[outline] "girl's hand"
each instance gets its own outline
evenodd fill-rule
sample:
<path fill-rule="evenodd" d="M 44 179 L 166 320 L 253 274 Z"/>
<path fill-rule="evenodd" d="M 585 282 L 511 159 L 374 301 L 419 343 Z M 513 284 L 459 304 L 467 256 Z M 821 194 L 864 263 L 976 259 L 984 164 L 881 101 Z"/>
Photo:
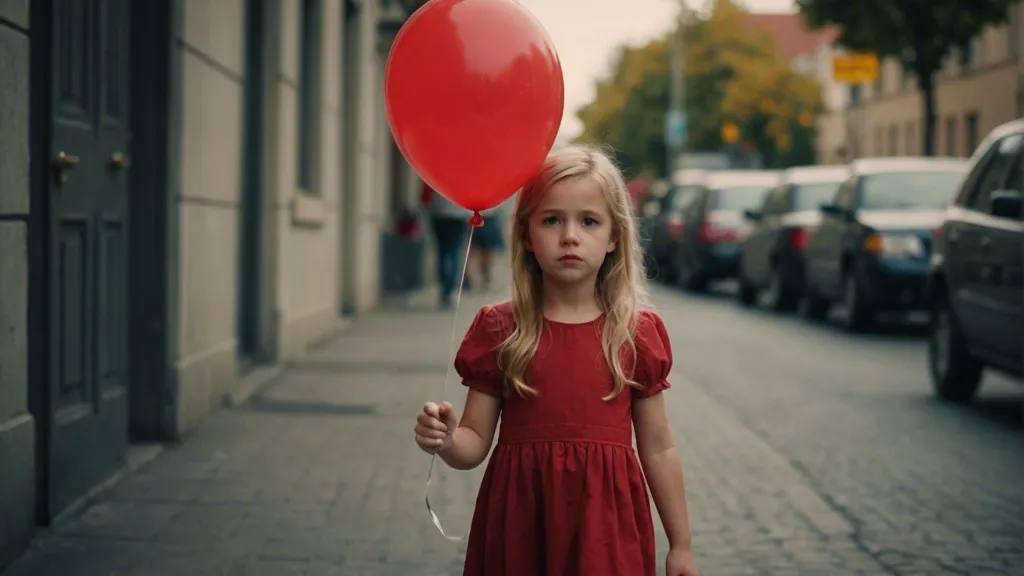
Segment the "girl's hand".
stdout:
<path fill-rule="evenodd" d="M 671 549 L 668 554 L 666 562 L 666 576 L 700 576 L 700 572 L 698 571 L 692 551 L 685 549 Z"/>
<path fill-rule="evenodd" d="M 417 422 L 414 429 L 417 443 L 421 449 L 428 453 L 433 454 L 447 448 L 451 441 L 452 436 L 458 424 L 454 409 L 450 403 L 444 402 L 440 406 L 432 402 L 428 402 L 424 406 L 423 410 L 417 417 Z"/>

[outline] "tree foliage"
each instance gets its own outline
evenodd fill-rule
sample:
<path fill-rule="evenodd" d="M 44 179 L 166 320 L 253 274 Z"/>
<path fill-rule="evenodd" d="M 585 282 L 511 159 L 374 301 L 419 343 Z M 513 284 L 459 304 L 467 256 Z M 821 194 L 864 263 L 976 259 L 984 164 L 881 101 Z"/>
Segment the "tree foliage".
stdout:
<path fill-rule="evenodd" d="M 914 73 L 922 94 L 925 124 L 923 148 L 926 155 L 932 155 L 934 150 L 935 114 L 934 76 L 943 66 L 947 58 L 956 48 L 965 49 L 971 41 L 985 26 L 1006 22 L 1012 0 L 796 0 L 800 10 L 806 17 L 808 24 L 814 27 L 837 26 L 840 32 L 838 43 L 854 51 L 874 52 L 880 58 L 895 57 L 905 69 Z"/>
<path fill-rule="evenodd" d="M 821 108 L 819 87 L 814 81 L 794 73 L 778 51 L 775 40 L 770 34 L 751 30 L 745 23 L 746 12 L 729 0 L 718 0 L 707 18 L 690 20 L 682 28 L 684 43 L 685 108 L 688 118 L 687 149 L 705 151 L 723 148 L 722 127 L 726 121 L 739 126 L 742 147 L 759 150 L 770 167 L 813 162 L 813 120 Z M 620 152 L 620 158 L 633 173 L 666 174 L 665 117 L 669 105 L 670 83 L 669 38 L 662 38 L 643 46 L 621 48 L 610 75 L 597 82 L 595 99 L 576 113 L 585 127 L 578 140 L 610 144 Z"/>

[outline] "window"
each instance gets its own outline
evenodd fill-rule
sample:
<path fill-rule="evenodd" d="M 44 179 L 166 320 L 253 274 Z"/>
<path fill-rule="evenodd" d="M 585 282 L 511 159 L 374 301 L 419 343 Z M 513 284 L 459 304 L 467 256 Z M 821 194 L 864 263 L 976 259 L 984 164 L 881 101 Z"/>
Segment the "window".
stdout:
<path fill-rule="evenodd" d="M 783 185 L 771 190 L 764 198 L 764 205 L 762 212 L 764 216 L 780 216 L 786 213 L 789 207 L 789 186 Z"/>
<path fill-rule="evenodd" d="M 319 76 L 320 4 L 319 0 L 302 0 L 301 7 L 299 36 L 300 46 L 299 74 L 297 94 L 298 117 L 297 136 L 297 185 L 303 192 L 314 193 L 314 173 L 316 146 L 316 119 L 319 102 L 318 96 Z"/>
<path fill-rule="evenodd" d="M 882 127 L 878 126 L 875 130 L 875 154 L 879 156 L 884 155 L 883 143 L 884 137 L 884 132 Z"/>
<path fill-rule="evenodd" d="M 965 156 L 972 156 L 979 143 L 978 138 L 978 115 L 975 111 L 965 116 L 965 145 L 966 147 Z"/>
<path fill-rule="evenodd" d="M 898 156 L 898 127 L 895 123 L 889 127 L 889 156 Z"/>
<path fill-rule="evenodd" d="M 715 209 L 722 210 L 735 210 L 756 209 L 763 200 L 769 188 L 758 186 L 741 186 L 739 187 L 732 187 L 716 190 L 714 205 Z"/>
<path fill-rule="evenodd" d="M 905 144 L 905 153 L 908 155 L 914 154 L 916 151 L 917 134 L 915 132 L 915 125 L 914 121 L 908 121 L 906 125 Z"/>
<path fill-rule="evenodd" d="M 820 183 L 808 183 L 795 186 L 794 201 L 794 211 L 815 211 L 819 209 L 822 204 L 831 203 L 839 188 L 841 182 L 824 182 Z"/>
<path fill-rule="evenodd" d="M 866 210 L 906 210 L 941 209 L 950 204 L 963 177 L 963 172 L 958 170 L 933 170 L 925 171 L 890 172 L 867 175 L 863 181 L 861 207 Z"/>
<path fill-rule="evenodd" d="M 946 142 L 947 156 L 956 157 L 960 155 L 957 146 L 957 121 L 955 116 L 948 116 L 946 123 Z"/>
<path fill-rule="evenodd" d="M 860 104 L 862 100 L 862 84 L 855 84 L 849 87 L 849 91 L 850 105 L 856 106 Z"/>
<path fill-rule="evenodd" d="M 852 209 L 854 204 L 855 189 L 858 181 L 852 177 L 851 179 L 843 183 L 839 188 L 835 195 L 834 204 L 845 209 Z"/>
<path fill-rule="evenodd" d="M 980 172 L 974 183 L 966 204 L 968 209 L 985 213 L 989 212 L 991 195 L 995 190 L 1003 189 L 1014 172 L 1019 172 L 1020 168 L 1016 164 L 1016 160 L 1024 142 L 1024 137 L 1020 134 L 1015 134 L 1005 137 L 995 143 L 988 153 L 986 158 L 979 163 Z"/>

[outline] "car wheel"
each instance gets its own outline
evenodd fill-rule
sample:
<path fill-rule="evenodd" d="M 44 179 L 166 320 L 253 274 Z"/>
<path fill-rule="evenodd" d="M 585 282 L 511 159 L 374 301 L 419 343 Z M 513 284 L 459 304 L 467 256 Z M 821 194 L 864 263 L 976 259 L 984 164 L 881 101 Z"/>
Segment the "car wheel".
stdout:
<path fill-rule="evenodd" d="M 868 304 L 864 301 L 862 291 L 859 284 L 856 271 L 850 270 L 846 276 L 844 284 L 844 296 L 843 300 L 846 311 L 845 327 L 850 331 L 858 332 L 867 329 L 871 324 L 874 318 L 874 314 Z"/>
<path fill-rule="evenodd" d="M 776 312 L 786 312 L 794 310 L 798 304 L 798 299 L 791 289 L 786 288 L 781 275 L 777 269 L 773 267 L 769 282 L 769 286 L 767 291 L 769 307 Z"/>
<path fill-rule="evenodd" d="M 741 274 L 738 278 L 738 285 L 737 298 L 740 304 L 747 307 L 753 306 L 756 302 L 758 295 L 758 290 L 753 286 Z"/>
<path fill-rule="evenodd" d="M 969 403 L 974 397 L 979 387 L 984 366 L 968 352 L 963 336 L 951 312 L 947 298 L 942 293 L 934 298 L 930 319 L 928 355 L 929 366 L 934 390 L 938 396 L 948 401 L 958 403 Z"/>

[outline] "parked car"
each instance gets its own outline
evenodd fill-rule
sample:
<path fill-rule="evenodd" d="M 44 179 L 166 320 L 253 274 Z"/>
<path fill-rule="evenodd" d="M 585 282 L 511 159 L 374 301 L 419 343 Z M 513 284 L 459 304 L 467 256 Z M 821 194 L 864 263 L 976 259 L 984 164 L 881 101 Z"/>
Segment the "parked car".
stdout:
<path fill-rule="evenodd" d="M 879 312 L 925 310 L 928 301 L 925 288 L 933 231 L 941 222 L 945 211 L 965 174 L 967 162 L 961 159 L 905 158 L 856 159 L 850 166 L 851 176 L 838 190 L 833 201 L 821 207 L 823 215 L 820 225 L 810 234 L 805 252 L 807 269 L 805 289 L 808 315 L 816 319 L 825 319 L 832 304 L 838 301 L 844 303 L 846 328 L 859 331 L 870 326 Z"/>
<path fill-rule="evenodd" d="M 666 183 L 665 190 L 655 198 L 652 194 L 644 204 L 640 230 L 645 253 L 647 271 L 650 277 L 671 281 L 674 276 L 674 271 L 669 255 L 668 247 L 670 238 L 678 234 L 682 229 L 680 215 L 681 209 L 696 192 L 705 173 L 703 170 L 681 170 L 676 172 L 670 185 Z"/>
<path fill-rule="evenodd" d="M 743 305 L 753 305 L 762 292 L 766 292 L 769 307 L 779 311 L 790 311 L 796 308 L 803 294 L 805 269 L 804 252 L 808 236 L 821 220 L 820 206 L 831 202 L 840 185 L 849 177 L 850 171 L 847 166 L 809 166 L 786 169 L 783 173 L 780 185 L 770 191 L 759 208 L 746 210 L 744 214 L 753 224 L 739 243 L 738 298 Z"/>
<path fill-rule="evenodd" d="M 982 142 L 972 159 L 970 170 L 935 236 L 935 247 L 929 266 L 928 301 L 930 306 L 929 369 L 935 391 L 942 398 L 957 402 L 969 402 L 977 393 L 985 367 L 997 369 L 1019 379 L 1024 378 L 1024 182 L 1024 119 L 999 126 Z"/>
<path fill-rule="evenodd" d="M 760 206 L 765 194 L 780 182 L 781 173 L 777 171 L 751 171 L 714 171 L 706 174 L 691 200 L 682 207 L 679 219 L 681 229 L 669 239 L 669 252 L 677 284 L 689 290 L 703 290 L 710 281 L 736 277 L 738 254 L 737 242 L 740 230 L 746 221 L 742 211 Z"/>

